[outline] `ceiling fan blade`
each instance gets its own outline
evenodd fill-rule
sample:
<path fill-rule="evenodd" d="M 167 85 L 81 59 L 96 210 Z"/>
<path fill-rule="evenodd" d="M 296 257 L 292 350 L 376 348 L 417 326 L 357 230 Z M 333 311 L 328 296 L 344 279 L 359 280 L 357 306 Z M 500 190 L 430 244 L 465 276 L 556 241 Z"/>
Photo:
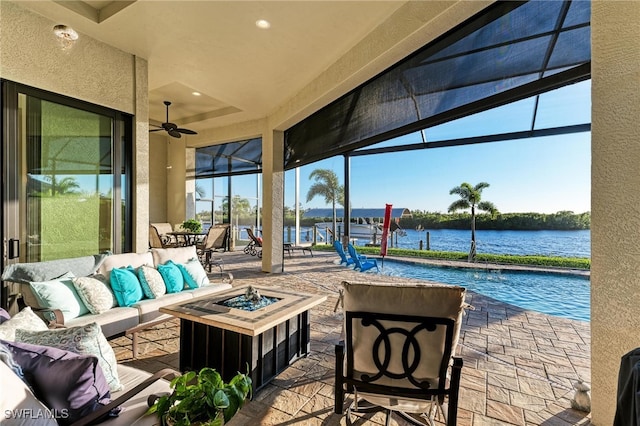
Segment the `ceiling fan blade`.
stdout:
<path fill-rule="evenodd" d="M 165 129 L 160 128 L 158 129 L 150 129 L 149 132 L 153 132 L 164 131 Z"/>
<path fill-rule="evenodd" d="M 179 132 L 184 134 L 195 135 L 198 133 L 194 131 L 189 129 L 181 128 L 180 128 L 175 129 Z"/>
<path fill-rule="evenodd" d="M 181 133 L 176 130 L 171 129 L 173 130 L 168 130 L 168 134 L 173 137 L 176 138 L 181 138 Z"/>

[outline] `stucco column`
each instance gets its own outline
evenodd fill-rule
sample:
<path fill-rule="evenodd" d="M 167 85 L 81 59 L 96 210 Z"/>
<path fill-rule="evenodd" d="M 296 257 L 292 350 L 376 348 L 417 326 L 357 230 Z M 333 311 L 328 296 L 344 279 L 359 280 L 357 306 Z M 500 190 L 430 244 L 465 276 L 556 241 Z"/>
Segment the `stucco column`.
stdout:
<path fill-rule="evenodd" d="M 263 181 L 262 224 L 263 235 L 262 266 L 262 271 L 279 273 L 283 271 L 283 217 L 284 195 L 284 132 L 267 129 L 263 134 L 262 150 L 263 170 Z"/>
<path fill-rule="evenodd" d="M 134 184 L 135 190 L 131 198 L 134 204 L 133 225 L 133 252 L 145 252 L 149 246 L 149 237 L 148 233 L 149 225 L 149 146 L 148 79 L 148 64 L 146 60 L 139 57 L 134 57 L 135 99 L 134 109 L 135 107 L 134 148 L 133 152 L 134 158 Z"/>
<path fill-rule="evenodd" d="M 592 219 L 591 223 L 592 245 L 591 289 L 592 423 L 596 425 L 611 425 L 615 414 L 618 372 L 621 356 L 640 345 L 640 190 L 640 42 L 640 1 L 592 1 L 591 33 L 592 37 Z"/>

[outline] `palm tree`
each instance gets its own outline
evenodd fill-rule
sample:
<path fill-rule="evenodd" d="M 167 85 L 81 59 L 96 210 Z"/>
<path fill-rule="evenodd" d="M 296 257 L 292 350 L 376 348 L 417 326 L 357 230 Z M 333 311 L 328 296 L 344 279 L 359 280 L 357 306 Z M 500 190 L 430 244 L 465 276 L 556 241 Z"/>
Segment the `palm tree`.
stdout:
<path fill-rule="evenodd" d="M 337 219 L 336 204 L 344 205 L 344 186 L 339 184 L 338 176 L 332 170 L 324 169 L 315 169 L 309 174 L 309 179 L 315 179 L 315 183 L 311 185 L 307 194 L 307 202 L 309 202 L 316 196 L 324 197 L 326 203 L 332 205 L 333 213 L 333 227 L 332 232 L 333 238 L 335 241 L 337 227 L 336 223 Z"/>
<path fill-rule="evenodd" d="M 52 196 L 67 194 L 78 194 L 80 186 L 75 178 L 70 176 L 65 177 L 59 181 L 57 176 L 54 174 L 45 176 L 45 180 L 49 181 L 51 183 L 51 187 L 50 191 Z"/>
<path fill-rule="evenodd" d="M 482 190 L 490 186 L 487 182 L 482 182 L 473 187 L 468 183 L 465 182 L 449 191 L 451 195 L 456 194 L 460 196 L 460 199 L 452 203 L 449 207 L 447 212 L 452 213 L 458 210 L 462 210 L 471 209 L 471 246 L 469 254 L 468 261 L 475 260 L 476 254 L 475 221 L 476 209 L 490 213 L 492 217 L 499 212 L 495 205 L 488 201 L 481 201 Z"/>
<path fill-rule="evenodd" d="M 195 185 L 195 192 L 198 198 L 202 199 L 205 198 L 206 194 L 206 192 L 204 188 L 201 184 L 197 183 Z"/>

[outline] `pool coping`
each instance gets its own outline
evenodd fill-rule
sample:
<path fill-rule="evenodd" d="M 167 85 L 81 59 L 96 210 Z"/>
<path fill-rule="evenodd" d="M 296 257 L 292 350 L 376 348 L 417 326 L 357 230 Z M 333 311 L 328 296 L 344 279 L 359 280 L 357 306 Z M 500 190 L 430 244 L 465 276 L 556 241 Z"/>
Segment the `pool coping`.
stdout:
<path fill-rule="evenodd" d="M 547 273 L 569 275 L 589 279 L 591 271 L 571 268 L 547 267 L 528 265 L 503 264 L 486 262 L 482 263 L 476 262 L 471 263 L 463 261 L 448 260 L 440 259 L 412 258 L 412 257 L 389 255 L 384 258 L 398 262 L 418 265 L 422 264 L 443 267 L 470 269 L 484 271 L 488 270 L 497 271 L 506 270 L 514 272 Z"/>

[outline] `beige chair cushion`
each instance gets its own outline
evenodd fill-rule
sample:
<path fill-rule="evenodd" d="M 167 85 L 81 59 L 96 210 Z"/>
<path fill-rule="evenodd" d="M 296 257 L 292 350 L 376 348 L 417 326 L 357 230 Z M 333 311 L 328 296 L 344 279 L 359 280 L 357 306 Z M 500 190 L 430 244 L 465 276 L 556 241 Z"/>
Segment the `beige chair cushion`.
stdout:
<path fill-rule="evenodd" d="M 210 227 L 207 233 L 204 243 L 200 248 L 203 249 L 209 249 L 224 248 L 224 243 L 227 232 L 229 225 L 215 225 Z"/>
<path fill-rule="evenodd" d="M 393 314 L 426 316 L 448 318 L 456 321 L 452 349 L 453 355 L 457 344 L 464 304 L 465 288 L 455 286 L 417 283 L 356 283 L 342 282 L 344 311 L 359 312 L 373 312 Z M 434 382 L 438 380 L 440 363 L 443 355 L 445 332 L 444 327 L 439 327 L 435 332 L 420 331 L 416 335 L 422 349 L 421 362 L 414 374 L 417 378 Z M 353 331 L 354 359 L 354 369 L 359 373 L 374 373 L 378 370 L 374 362 L 371 348 L 375 339 L 379 333 L 371 327 L 356 326 Z M 390 337 L 392 347 L 401 347 L 405 340 L 404 336 L 394 332 Z M 389 370 L 398 373 L 403 371 L 400 356 L 392 358 Z M 385 377 L 376 383 L 383 385 L 402 385 L 402 383 Z M 415 328 L 415 323 L 406 323 L 407 328 Z"/>
<path fill-rule="evenodd" d="M 150 226 L 154 226 L 157 230 L 160 235 L 164 235 L 173 231 L 172 227 L 170 223 L 150 223 Z"/>
<path fill-rule="evenodd" d="M 160 248 L 164 246 L 162 239 L 162 236 L 155 226 L 151 225 L 149 227 L 149 246 L 152 248 Z"/>

